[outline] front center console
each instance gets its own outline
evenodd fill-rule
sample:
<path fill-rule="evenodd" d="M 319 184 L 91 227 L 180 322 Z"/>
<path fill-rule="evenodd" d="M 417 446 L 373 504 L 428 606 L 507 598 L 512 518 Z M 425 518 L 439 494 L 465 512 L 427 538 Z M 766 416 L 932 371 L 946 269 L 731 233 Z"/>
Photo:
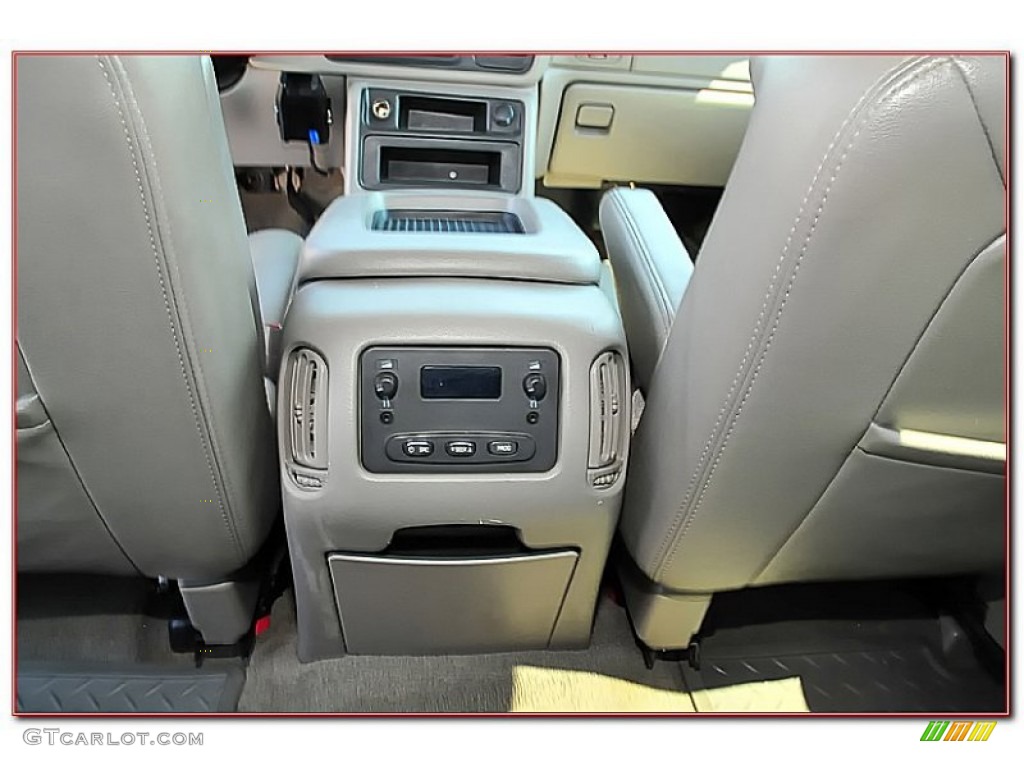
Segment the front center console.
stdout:
<path fill-rule="evenodd" d="M 367 81 L 352 78 L 348 85 L 348 166 L 351 170 L 348 189 L 371 190 L 426 189 L 441 190 L 474 190 L 531 196 L 536 112 L 536 89 L 513 86 L 477 85 L 472 88 L 440 82 L 419 84 L 401 81 Z"/>
<path fill-rule="evenodd" d="M 360 181 L 364 189 L 407 188 L 421 186 L 494 190 L 514 193 L 520 190 L 522 170 L 523 101 L 502 98 L 471 98 L 383 88 L 367 88 L 361 94 L 359 139 L 362 150 Z"/>

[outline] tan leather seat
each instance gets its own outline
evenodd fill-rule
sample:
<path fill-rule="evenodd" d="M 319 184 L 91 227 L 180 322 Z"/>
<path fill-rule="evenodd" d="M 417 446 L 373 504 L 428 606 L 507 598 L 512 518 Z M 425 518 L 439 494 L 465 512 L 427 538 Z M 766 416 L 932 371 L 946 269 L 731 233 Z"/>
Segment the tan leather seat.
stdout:
<path fill-rule="evenodd" d="M 209 642 L 231 642 L 251 616 L 252 589 L 233 590 L 235 575 L 261 547 L 281 507 L 275 441 L 264 383 L 264 342 L 260 303 L 284 312 L 302 239 L 287 233 L 256 240 L 259 262 L 278 268 L 257 287 L 211 64 L 207 57 L 21 56 L 17 62 L 18 242 L 17 564 L 20 572 L 85 572 L 169 577 L 180 581 L 195 622 Z"/>
<path fill-rule="evenodd" d="M 639 636 L 653 648 L 686 647 L 715 592 L 782 582 L 878 578 L 997 570 L 1004 566 L 1005 462 L 1005 57 L 767 57 L 752 63 L 756 102 L 745 140 L 691 277 L 685 252 L 648 192 L 615 189 L 602 200 L 601 216 L 637 373 L 648 399 L 631 454 L 621 531 L 629 559 L 623 568 L 628 605 Z"/>

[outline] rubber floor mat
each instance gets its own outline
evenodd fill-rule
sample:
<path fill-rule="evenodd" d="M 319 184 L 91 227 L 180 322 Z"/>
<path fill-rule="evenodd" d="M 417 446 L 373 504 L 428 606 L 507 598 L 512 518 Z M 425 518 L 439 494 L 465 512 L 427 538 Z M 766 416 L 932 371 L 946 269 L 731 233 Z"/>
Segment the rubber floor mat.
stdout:
<path fill-rule="evenodd" d="M 91 665 L 26 664 L 18 667 L 16 707 L 18 713 L 203 713 L 236 711 L 246 676 L 240 666 L 225 664 L 197 669 L 189 667 L 175 668 L 139 665 L 117 668 L 106 665 Z"/>
<path fill-rule="evenodd" d="M 682 663 L 685 685 L 693 692 L 758 681 L 799 678 L 811 712 L 886 712 L 999 713 L 1006 708 L 1003 681 L 980 662 L 953 620 L 940 614 L 912 593 L 891 589 L 800 587 L 750 589 L 747 594 L 725 595 L 716 607 L 714 600 L 700 640 L 700 669 Z"/>

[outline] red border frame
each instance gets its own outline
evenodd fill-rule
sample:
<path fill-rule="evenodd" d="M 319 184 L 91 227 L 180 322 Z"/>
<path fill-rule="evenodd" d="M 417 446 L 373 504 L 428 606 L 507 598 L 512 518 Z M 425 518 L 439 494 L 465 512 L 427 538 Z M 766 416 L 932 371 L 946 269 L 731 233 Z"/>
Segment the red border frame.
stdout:
<path fill-rule="evenodd" d="M 352 50 L 330 51 L 302 50 L 244 51 L 150 50 L 67 50 L 15 50 L 11 52 L 11 166 L 12 170 L 11 269 L 12 287 L 11 316 L 11 470 L 12 612 L 11 635 L 11 715 L 17 718 L 263 718 L 439 718 L 546 718 L 557 717 L 580 718 L 800 718 L 914 718 L 1000 719 L 1011 716 L 1011 692 L 1013 657 L 1008 652 L 1005 687 L 1005 711 L 1000 713 L 947 712 L 917 713 L 574 713 L 300 713 L 295 712 L 227 713 L 19 713 L 16 708 L 17 643 L 16 622 L 17 594 L 17 441 L 16 437 L 17 337 L 17 70 L 19 56 L 106 55 L 192 55 L 231 54 L 260 56 L 309 55 L 437 55 L 468 54 L 457 50 L 410 51 Z M 1005 50 L 944 50 L 934 51 L 881 49 L 877 50 L 601 50 L 490 50 L 472 52 L 493 54 L 576 55 L 595 53 L 614 55 L 741 55 L 745 56 L 776 55 L 878 56 L 885 55 L 1002 55 L 1006 65 L 1006 108 L 1004 118 L 1006 189 L 1004 200 L 1004 221 L 1006 232 L 1006 250 L 1004 286 L 1005 399 L 1004 426 L 1007 444 L 1005 570 L 1005 612 L 1004 647 L 1010 649 L 1010 609 L 1012 594 L 1011 526 L 1012 408 L 1012 249 L 1011 245 L 1012 153 L 1011 123 L 1012 83 L 1011 51 Z"/>

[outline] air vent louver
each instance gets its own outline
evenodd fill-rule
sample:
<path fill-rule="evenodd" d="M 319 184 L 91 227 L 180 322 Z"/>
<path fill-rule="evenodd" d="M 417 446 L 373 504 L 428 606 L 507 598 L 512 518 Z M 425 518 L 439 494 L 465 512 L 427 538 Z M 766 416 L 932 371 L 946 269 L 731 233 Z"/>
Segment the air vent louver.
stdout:
<path fill-rule="evenodd" d="M 301 349 L 291 353 L 290 366 L 289 414 L 291 458 L 295 464 L 316 469 L 327 469 L 326 439 L 327 431 L 327 367 L 320 356 L 308 349 Z"/>
<path fill-rule="evenodd" d="M 434 211 L 382 210 L 376 212 L 371 223 L 371 230 L 389 232 L 444 233 L 523 234 L 525 230 L 519 217 L 510 212 L 492 211 Z"/>
<path fill-rule="evenodd" d="M 614 352 L 605 352 L 597 358 L 591 368 L 590 444 L 588 474 L 591 484 L 597 487 L 610 486 L 618 480 L 624 463 L 628 436 L 629 399 L 625 368 L 621 356 Z"/>

